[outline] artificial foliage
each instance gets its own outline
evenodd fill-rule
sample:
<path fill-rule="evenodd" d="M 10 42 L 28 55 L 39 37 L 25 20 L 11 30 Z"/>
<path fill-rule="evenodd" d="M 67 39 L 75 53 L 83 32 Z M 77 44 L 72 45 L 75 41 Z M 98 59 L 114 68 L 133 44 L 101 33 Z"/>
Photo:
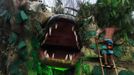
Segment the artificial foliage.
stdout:
<path fill-rule="evenodd" d="M 24 8 L 18 9 L 18 13 L 6 12 L 11 10 L 5 10 L 2 14 L 0 9 L 0 15 L 5 20 L 3 21 L 7 23 L 6 27 L 7 26 L 9 25 L 12 18 L 15 18 L 15 23 L 13 23 L 17 28 L 13 30 L 11 28 L 10 34 L 8 38 L 8 44 L 6 49 L 4 49 L 0 56 L 1 56 L 2 63 L 7 63 L 1 66 L 5 68 L 2 71 L 0 68 L 0 70 L 2 74 L 0 75 L 71 75 L 72 73 L 73 72 L 77 75 L 101 75 L 100 66 L 94 66 L 87 62 L 92 61 L 86 58 L 88 57 L 81 57 L 75 66 L 75 73 L 74 71 L 67 69 L 59 68 L 46 65 L 41 63 L 39 59 L 39 54 L 41 38 L 44 36 L 43 28 L 42 30 L 41 24 L 36 17 L 37 13 L 32 11 L 27 10 Z M 133 9 L 133 0 L 98 0 L 96 4 L 84 3 L 86 4 L 81 4 L 80 9 L 80 10 L 77 17 L 79 26 L 78 27 L 79 34 L 81 38 L 82 45 L 93 49 L 88 49 L 90 50 L 94 49 L 95 51 L 95 43 L 92 42 L 91 38 L 95 38 L 94 37 L 96 33 L 97 25 L 96 27 L 96 23 L 98 26 L 103 28 L 111 25 L 115 25 L 120 28 L 120 32 L 123 33 L 116 35 L 125 39 L 125 43 L 124 43 L 120 45 L 115 45 L 114 48 L 114 54 L 117 58 L 121 59 L 128 51 L 130 53 L 131 59 L 128 60 L 133 60 L 134 58 L 134 53 L 133 49 L 128 49 L 125 47 L 129 46 L 133 47 L 134 46 L 134 42 L 133 38 L 130 39 L 127 33 L 128 32 L 132 30 L 130 29 L 134 27 L 131 24 L 132 21 L 131 16 L 131 12 Z M 133 72 L 129 71 L 123 71 L 119 72 L 119 75 L 133 75 Z M 89 53 L 88 55 L 88 53 L 84 55 L 86 55 L 92 57 L 97 56 L 93 54 L 93 56 Z M 123 34 L 124 35 L 126 36 L 124 37 L 120 36 Z M 1 0 L 0 3 L 3 1 L 5 0 Z M 88 52 L 88 50 L 84 52 Z M 128 56 L 130 54 L 125 55 Z M 119 37 L 117 40 L 120 39 Z"/>
<path fill-rule="evenodd" d="M 80 28 L 80 32 L 84 32 L 83 33 L 82 38 L 86 38 L 83 36 L 87 35 L 87 36 L 89 35 L 84 33 L 87 33 L 83 31 L 86 31 L 87 29 L 82 28 L 85 27 L 88 25 L 93 25 L 89 23 L 93 22 L 92 21 L 92 19 L 88 19 L 92 16 L 94 16 L 95 20 L 93 23 L 98 23 L 96 24 L 100 27 L 98 28 L 103 28 L 115 26 L 117 29 L 118 27 L 118 31 L 114 37 L 119 38 L 128 36 L 128 33 L 133 32 L 133 27 L 134 29 L 133 24 L 132 13 L 134 9 L 134 7 L 133 0 L 98 0 L 95 4 L 85 3 L 81 4 L 80 9 L 80 11 L 78 13 L 78 20 Z"/>
<path fill-rule="evenodd" d="M 119 72 L 119 75 L 134 75 L 134 72 L 133 72 L 129 70 L 123 70 Z"/>
<path fill-rule="evenodd" d="M 133 41 L 134 39 L 130 37 L 132 36 L 131 32 L 133 32 L 133 24 L 132 13 L 134 8 L 133 0 L 98 0 L 96 4 L 92 4 L 88 3 L 82 4 L 79 13 L 78 11 L 78 16 L 79 30 L 79 34 L 81 37 L 82 44 L 87 47 L 91 49 L 88 50 L 92 50 L 92 49 L 96 50 L 96 48 L 95 43 L 88 39 L 94 38 L 95 35 L 89 35 L 91 34 L 90 33 L 94 32 L 94 34 L 95 34 L 96 30 L 98 27 L 103 29 L 104 28 L 114 26 L 117 28 L 118 28 L 118 30 L 114 36 L 113 39 L 115 43 L 114 44 L 114 53 L 115 59 L 117 59 L 116 63 L 119 65 L 121 65 L 117 63 L 121 61 L 128 62 L 132 62 L 133 60 L 133 46 L 134 42 Z M 101 68 L 95 66 L 93 70 L 93 75 L 101 75 Z M 94 31 L 89 27 L 95 24 L 99 26 L 95 28 Z M 102 38 L 103 33 L 102 35 L 98 38 Z M 117 41 L 121 42 L 122 43 L 117 43 Z M 81 74 L 81 70 L 77 72 L 80 72 Z M 123 42 L 121 41 L 122 39 L 123 41 Z M 85 55 L 87 53 L 86 51 Z M 122 68 L 124 66 L 123 64 Z M 125 75 L 124 72 L 123 74 Z M 89 30 L 89 34 L 88 32 Z M 132 73 L 131 75 L 133 75 Z"/>
<path fill-rule="evenodd" d="M 102 74 L 101 69 L 101 67 L 99 66 L 94 66 L 93 73 L 93 75 L 101 75 Z"/>
<path fill-rule="evenodd" d="M 119 29 L 118 30 L 117 33 L 114 35 L 113 40 L 116 41 L 121 39 L 125 40 L 125 44 L 124 42 L 123 45 L 116 45 L 116 42 L 114 46 L 115 47 L 114 50 L 116 50 L 115 53 L 115 55 L 120 56 L 125 49 L 124 47 L 128 46 L 129 45 L 133 45 L 133 39 L 129 37 L 131 37 L 131 32 L 133 32 L 133 24 L 132 13 L 134 9 L 134 7 L 133 0 L 98 0 L 95 4 L 85 3 L 81 4 L 80 9 L 79 13 L 78 11 L 78 15 L 79 31 L 79 35 L 81 36 L 81 40 L 84 45 L 88 45 L 88 47 L 93 48 L 94 44 L 91 43 L 91 40 L 89 41 L 90 38 L 94 37 L 96 33 L 95 33 L 97 28 L 104 28 L 114 26 Z M 94 30 L 93 30 L 90 28 L 93 24 L 98 26 L 94 27 Z"/>
<path fill-rule="evenodd" d="M 134 9 L 134 7 L 133 0 L 98 0 L 96 4 L 95 5 L 96 11 L 93 12 L 95 13 L 93 13 L 100 28 L 101 27 L 107 27 L 113 25 L 114 25 L 121 28 L 125 28 L 129 27 L 129 29 L 130 29 L 132 25 L 131 26 L 132 12 Z"/>
<path fill-rule="evenodd" d="M 10 18 L 8 19 L 12 19 L 13 16 L 14 17 L 16 21 L 15 21 L 14 25 L 17 26 L 15 30 L 15 26 L 14 28 L 10 33 L 8 40 L 8 47 L 7 54 L 11 54 L 9 53 L 13 52 L 12 55 L 13 56 L 5 57 L 7 58 L 3 60 L 7 60 L 7 72 L 6 70 L 5 75 L 10 75 L 8 74 L 13 75 L 38 75 L 36 74 L 42 75 L 41 67 L 39 59 L 39 52 L 38 52 L 40 47 L 40 43 L 38 39 L 37 40 L 38 34 L 41 34 L 40 31 L 41 26 L 37 20 L 32 17 L 31 18 L 31 14 L 32 16 L 31 11 L 20 9 L 18 13 L 15 15 L 8 14 L 12 17 Z M 34 23 L 30 22 L 33 21 L 34 21 Z M 34 15 L 35 13 L 32 12 Z M 5 18 L 4 15 L 3 18 Z M 6 20 L 9 21 L 11 20 Z M 35 28 L 30 28 L 33 27 Z M 32 25 L 34 26 L 31 26 Z"/>

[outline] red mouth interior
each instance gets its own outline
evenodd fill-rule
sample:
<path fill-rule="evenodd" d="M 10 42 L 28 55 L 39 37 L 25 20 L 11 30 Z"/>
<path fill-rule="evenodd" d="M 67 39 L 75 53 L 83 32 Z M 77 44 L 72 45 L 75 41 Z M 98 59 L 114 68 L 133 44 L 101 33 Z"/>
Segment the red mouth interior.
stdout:
<path fill-rule="evenodd" d="M 76 34 L 75 36 L 74 32 L 77 32 L 72 28 L 76 26 L 72 23 L 71 23 L 64 19 L 60 19 L 62 20 L 58 21 L 55 23 L 50 27 L 48 28 L 50 29 L 51 27 L 51 33 L 50 30 L 48 30 L 48 34 L 47 32 L 48 36 L 45 38 L 46 40 L 44 44 L 43 42 L 42 49 L 45 51 L 43 52 L 47 51 L 47 53 L 49 56 L 49 58 L 53 58 L 52 57 L 54 53 L 54 59 L 61 59 L 65 60 L 65 59 L 69 60 L 73 61 L 71 60 L 76 60 L 80 52 L 78 45 L 78 38 L 76 41 Z M 67 54 L 68 56 L 66 59 Z M 56 26 L 57 24 L 57 28 Z"/>

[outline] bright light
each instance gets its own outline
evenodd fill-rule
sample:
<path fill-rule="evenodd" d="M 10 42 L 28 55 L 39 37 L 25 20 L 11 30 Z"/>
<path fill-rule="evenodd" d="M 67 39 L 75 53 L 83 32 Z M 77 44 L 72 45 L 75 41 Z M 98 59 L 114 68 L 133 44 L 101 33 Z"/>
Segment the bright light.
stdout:
<path fill-rule="evenodd" d="M 97 0 L 90 0 L 88 1 L 92 4 L 95 4 Z"/>
<path fill-rule="evenodd" d="M 73 8 L 77 10 L 79 9 L 78 3 L 77 5 L 78 0 L 70 0 L 71 1 L 72 1 L 70 4 L 69 2 L 68 0 L 61 0 L 63 3 L 63 7 L 68 7 Z M 50 7 L 55 7 L 55 0 L 42 0 L 42 1 L 44 4 L 49 6 Z M 97 0 L 79 0 L 81 2 L 88 2 L 92 4 L 95 4 Z M 51 11 L 51 8 L 48 8 L 49 11 Z M 71 3 L 73 2 L 74 2 L 75 3 Z M 69 4 L 65 4 L 68 3 L 69 3 Z"/>
<path fill-rule="evenodd" d="M 92 4 L 94 4 L 98 1 L 96 0 L 80 0 L 83 2 L 88 2 Z"/>

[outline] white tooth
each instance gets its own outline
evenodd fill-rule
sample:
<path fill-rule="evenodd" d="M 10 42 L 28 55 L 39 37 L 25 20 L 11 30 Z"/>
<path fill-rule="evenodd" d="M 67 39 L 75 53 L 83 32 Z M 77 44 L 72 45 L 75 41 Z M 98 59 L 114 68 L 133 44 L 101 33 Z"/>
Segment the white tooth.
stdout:
<path fill-rule="evenodd" d="M 74 25 L 72 28 L 72 31 L 74 31 Z"/>
<path fill-rule="evenodd" d="M 48 54 L 47 53 L 46 49 L 44 52 L 44 55 Z"/>
<path fill-rule="evenodd" d="M 46 33 L 45 38 L 41 44 L 41 45 L 45 44 L 46 38 L 47 40 L 48 33 Z"/>
<path fill-rule="evenodd" d="M 68 58 L 68 53 L 65 57 L 65 60 L 69 59 Z"/>
<path fill-rule="evenodd" d="M 75 30 L 74 33 L 75 37 L 77 35 Z"/>
<path fill-rule="evenodd" d="M 52 57 L 53 59 L 55 54 L 53 52 Z"/>
<path fill-rule="evenodd" d="M 74 35 L 75 35 L 76 42 L 78 42 L 78 38 L 76 32 L 77 31 L 74 31 Z"/>
<path fill-rule="evenodd" d="M 47 39 L 48 33 L 47 34 L 46 32 L 45 39 Z"/>
<path fill-rule="evenodd" d="M 49 54 L 47 52 L 46 57 L 47 58 L 49 58 Z"/>
<path fill-rule="evenodd" d="M 52 29 L 50 26 L 49 31 L 49 35 L 51 35 Z"/>
<path fill-rule="evenodd" d="M 76 31 L 74 31 L 75 39 L 76 39 L 77 47 L 80 48 L 79 46 L 78 37 L 76 33 Z"/>
<path fill-rule="evenodd" d="M 73 56 L 70 54 L 69 55 L 69 58 L 71 61 Z"/>
<path fill-rule="evenodd" d="M 58 28 L 58 24 L 56 24 L 55 27 L 56 30 Z"/>
<path fill-rule="evenodd" d="M 76 34 L 75 38 L 76 36 L 76 42 L 78 42 L 78 38 Z"/>
<path fill-rule="evenodd" d="M 42 45 L 45 43 L 46 39 L 45 38 L 41 44 Z"/>

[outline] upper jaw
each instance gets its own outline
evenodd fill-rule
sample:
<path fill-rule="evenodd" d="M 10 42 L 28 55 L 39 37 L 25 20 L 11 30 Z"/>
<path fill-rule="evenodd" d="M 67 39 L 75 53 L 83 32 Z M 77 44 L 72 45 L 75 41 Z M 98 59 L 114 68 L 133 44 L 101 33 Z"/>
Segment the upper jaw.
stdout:
<path fill-rule="evenodd" d="M 45 35 L 44 39 L 41 44 L 41 46 L 45 44 L 46 44 L 47 40 L 51 39 L 49 38 L 54 36 L 56 36 L 52 34 L 55 34 L 53 33 L 59 31 L 58 28 L 59 30 L 61 26 L 60 25 L 56 23 L 56 24 L 48 28 L 48 31 Z M 79 43 L 78 39 L 79 41 L 78 36 L 76 31 L 75 28 L 74 30 L 75 26 L 71 26 L 70 30 L 72 34 L 74 37 L 72 38 L 76 38 L 73 40 L 75 40 L 75 44 L 73 45 L 77 46 L 78 49 L 80 49 Z M 56 41 L 55 44 L 58 44 Z M 66 35 L 65 33 L 64 35 Z M 61 45 L 63 45 L 62 43 Z M 60 35 L 60 37 L 61 37 L 61 36 Z"/>

